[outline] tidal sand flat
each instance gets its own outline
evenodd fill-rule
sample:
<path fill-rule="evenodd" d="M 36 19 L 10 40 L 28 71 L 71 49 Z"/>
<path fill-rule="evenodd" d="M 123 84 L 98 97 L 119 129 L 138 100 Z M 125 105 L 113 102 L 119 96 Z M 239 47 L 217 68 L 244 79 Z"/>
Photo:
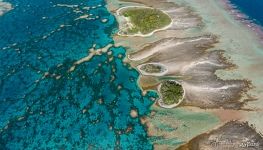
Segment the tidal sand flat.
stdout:
<path fill-rule="evenodd" d="M 198 135 L 207 132 L 232 120 L 239 120 L 242 122 L 248 122 L 255 125 L 255 131 L 260 133 L 263 131 L 261 126 L 255 118 L 260 119 L 260 115 L 254 115 L 262 112 L 261 105 L 252 107 L 255 104 L 260 104 L 260 98 L 262 93 L 260 89 L 262 85 L 260 74 L 261 70 L 255 70 L 257 73 L 249 75 L 247 70 L 254 65 L 262 63 L 256 54 L 263 50 L 260 40 L 256 34 L 246 27 L 228 12 L 224 4 L 219 1 L 196 1 L 172 0 L 168 1 L 138 0 L 117 0 L 113 2 L 108 2 L 109 8 L 112 12 L 127 6 L 131 6 L 149 7 L 160 10 L 168 14 L 173 23 L 167 29 L 156 32 L 150 36 L 125 37 L 118 35 L 114 37 L 118 44 L 125 46 L 128 50 L 128 56 L 126 60 L 133 66 L 138 68 L 141 73 L 139 83 L 143 90 L 157 90 L 160 84 L 168 80 L 175 80 L 180 82 L 185 91 L 185 95 L 183 101 L 175 108 L 163 112 L 157 102 L 152 106 L 153 110 L 150 116 L 143 118 L 147 125 L 150 137 L 156 137 L 151 140 L 155 149 L 174 149 Z M 177 122 L 185 122 L 194 116 L 180 117 L 189 112 L 189 111 L 197 114 L 201 113 L 208 118 L 212 117 L 214 120 L 214 125 L 210 120 L 205 117 L 201 118 L 195 118 L 198 123 L 189 122 L 185 125 Z M 164 74 L 161 68 L 157 76 L 158 65 L 142 69 L 140 67 L 149 64 L 157 64 L 159 63 L 161 67 L 166 69 Z M 202 129 L 195 128 L 200 122 L 205 123 Z M 180 109 L 181 113 L 179 114 L 174 113 L 176 109 Z M 230 117 L 224 117 L 220 114 L 226 114 Z M 253 78 L 258 74 L 257 79 Z M 183 133 L 181 130 L 188 131 Z M 243 136 L 238 134 L 239 138 Z M 258 139 L 262 139 L 261 135 Z"/>
<path fill-rule="evenodd" d="M 186 92 L 185 100 L 181 105 L 196 106 L 206 108 L 218 108 L 222 107 L 226 108 L 239 109 L 242 107 L 243 102 L 239 100 L 243 92 L 245 92 L 249 87 L 249 82 L 240 80 L 226 81 L 220 79 L 214 74 L 217 69 L 225 69 L 233 67 L 233 65 L 226 61 L 226 60 L 222 55 L 223 51 L 217 50 L 209 52 L 205 52 L 208 48 L 212 47 L 212 44 L 216 43 L 216 37 L 210 36 L 202 36 L 204 37 L 189 38 L 183 39 L 173 38 L 165 39 L 156 43 L 154 43 L 150 46 L 145 47 L 137 52 L 131 53 L 129 58 L 132 60 L 139 60 L 144 63 L 159 62 L 165 66 L 166 66 L 167 70 L 166 76 L 181 76 L 182 85 Z M 236 101 L 236 104 L 233 102 Z"/>

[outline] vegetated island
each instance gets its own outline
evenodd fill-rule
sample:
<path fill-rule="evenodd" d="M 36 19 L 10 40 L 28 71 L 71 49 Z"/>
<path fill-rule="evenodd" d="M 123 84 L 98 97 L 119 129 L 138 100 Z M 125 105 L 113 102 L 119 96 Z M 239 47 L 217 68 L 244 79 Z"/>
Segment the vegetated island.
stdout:
<path fill-rule="evenodd" d="M 152 64 L 147 64 L 143 65 L 140 69 L 146 72 L 153 73 L 159 73 L 163 71 L 163 68 L 161 66 Z"/>
<path fill-rule="evenodd" d="M 170 80 L 163 82 L 161 85 L 160 90 L 159 90 L 161 95 L 162 101 L 164 105 L 170 105 L 179 104 L 181 100 L 182 100 L 184 95 L 184 91 L 182 85 L 181 85 L 175 81 Z"/>
<path fill-rule="evenodd" d="M 146 7 L 125 7 L 120 9 L 119 15 L 124 17 L 125 22 L 123 26 L 122 30 L 120 34 L 125 35 L 150 35 L 154 32 L 162 29 L 167 27 L 171 24 L 172 20 L 171 19 L 167 14 L 160 10 L 154 8 Z"/>

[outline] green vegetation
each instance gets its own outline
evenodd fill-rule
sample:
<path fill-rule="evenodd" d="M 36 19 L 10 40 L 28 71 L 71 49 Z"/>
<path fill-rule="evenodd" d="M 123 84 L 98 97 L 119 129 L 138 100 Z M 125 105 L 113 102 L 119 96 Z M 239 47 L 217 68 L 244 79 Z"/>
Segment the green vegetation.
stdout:
<path fill-rule="evenodd" d="M 164 104 L 169 105 L 178 103 L 183 97 L 183 93 L 184 93 L 182 86 L 174 81 L 165 81 L 161 86 L 160 91 L 162 95 L 162 99 L 164 103 Z"/>
<path fill-rule="evenodd" d="M 140 32 L 143 34 L 147 34 L 152 32 L 157 29 L 162 28 L 170 24 L 171 22 L 171 20 L 169 16 L 161 11 L 157 9 L 145 8 L 127 8 L 127 9 L 122 12 L 122 13 L 124 16 L 129 18 L 133 26 L 129 29 L 128 30 L 129 33 L 136 33 Z"/>
<path fill-rule="evenodd" d="M 140 68 L 140 69 L 148 73 L 158 73 L 162 72 L 163 68 L 159 65 L 151 64 L 146 64 L 144 65 Z"/>

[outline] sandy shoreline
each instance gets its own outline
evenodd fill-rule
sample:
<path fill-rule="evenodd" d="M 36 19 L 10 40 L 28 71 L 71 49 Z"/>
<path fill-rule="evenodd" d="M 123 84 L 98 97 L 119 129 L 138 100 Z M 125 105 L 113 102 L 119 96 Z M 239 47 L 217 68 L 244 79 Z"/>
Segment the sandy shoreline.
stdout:
<path fill-rule="evenodd" d="M 123 6 L 142 5 L 148 5 L 170 13 L 170 16 L 188 26 L 183 26 L 176 24 L 166 30 L 154 33 L 154 35 L 149 37 L 123 37 L 115 36 L 114 39 L 118 45 L 127 47 L 129 59 L 127 59 L 133 67 L 147 63 L 160 63 L 166 66 L 169 71 L 165 74 L 171 78 L 174 76 L 183 76 L 185 81 L 182 83 L 186 92 L 186 100 L 177 109 L 165 110 L 165 114 L 156 105 L 152 106 L 152 110 L 158 110 L 150 117 L 146 117 L 149 135 L 155 135 L 164 136 L 166 140 L 171 140 L 177 137 L 179 141 L 186 142 L 196 136 L 222 125 L 231 120 L 248 121 L 249 125 L 253 123 L 257 132 L 263 133 L 263 128 L 261 124 L 263 120 L 260 116 L 263 115 L 262 109 L 263 103 L 262 99 L 263 95 L 263 83 L 262 79 L 263 73 L 263 52 L 262 54 L 263 47 L 260 39 L 257 34 L 233 17 L 222 1 L 216 1 L 196 0 L 192 1 L 182 0 L 170 0 L 167 2 L 164 0 L 157 1 L 143 0 L 122 0 L 126 2 L 121 2 L 115 0 L 108 3 L 109 10 L 114 11 Z M 141 75 L 139 82 L 143 89 L 156 85 L 163 79 L 159 77 L 146 77 Z M 184 116 L 190 112 L 194 112 L 193 116 L 206 113 L 203 118 L 209 117 L 198 124 L 188 121 L 188 118 L 183 117 L 179 120 L 174 118 L 175 112 L 180 111 L 177 117 Z M 179 145 L 165 144 L 157 140 L 153 142 L 156 149 L 174 149 Z M 156 121 L 162 122 L 165 125 L 172 126 L 178 130 L 170 132 L 160 130 L 164 130 Z M 180 126 L 184 122 L 189 127 L 185 133 L 184 127 Z M 195 127 L 204 123 L 201 130 Z M 213 125 L 211 121 L 212 117 L 215 121 Z M 222 116 L 222 114 L 228 115 L 228 117 Z M 179 18 L 184 15 L 184 19 Z M 130 3 L 132 1 L 137 3 Z"/>

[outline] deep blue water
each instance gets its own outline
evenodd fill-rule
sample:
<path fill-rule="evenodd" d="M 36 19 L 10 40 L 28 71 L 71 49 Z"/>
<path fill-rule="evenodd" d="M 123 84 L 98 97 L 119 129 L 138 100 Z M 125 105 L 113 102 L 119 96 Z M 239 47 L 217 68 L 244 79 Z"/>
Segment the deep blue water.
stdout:
<path fill-rule="evenodd" d="M 230 0 L 232 4 L 234 4 L 242 13 L 246 14 L 249 18 L 250 19 L 254 21 L 254 23 L 261 25 L 263 25 L 263 0 Z"/>
<path fill-rule="evenodd" d="M 152 149 L 152 145 L 149 141 L 145 128 L 140 122 L 138 117 L 133 119 L 130 115 L 130 109 L 137 109 L 140 117 L 149 113 L 149 107 L 153 103 L 152 99 L 157 97 L 156 93 L 149 92 L 143 97 L 140 89 L 137 85 L 138 72 L 123 63 L 122 59 L 125 55 L 125 49 L 121 47 L 111 47 L 112 55 L 105 54 L 93 57 L 90 61 L 78 65 L 74 71 L 68 72 L 74 62 L 88 55 L 90 48 L 95 44 L 98 49 L 114 42 L 111 36 L 117 31 L 117 24 L 113 15 L 106 10 L 104 0 L 8 0 L 15 8 L 0 17 L 0 149 L 84 149 Z M 96 18 L 92 20 L 81 19 L 75 20 L 79 17 L 87 14 L 94 14 L 89 18 Z M 66 4 L 71 6 L 67 7 L 58 4 Z M 113 61 L 109 61 L 109 57 L 114 57 Z M 95 5 L 97 8 L 86 9 Z M 107 22 L 100 21 L 107 18 Z M 118 90 L 118 86 L 123 87 Z"/>

